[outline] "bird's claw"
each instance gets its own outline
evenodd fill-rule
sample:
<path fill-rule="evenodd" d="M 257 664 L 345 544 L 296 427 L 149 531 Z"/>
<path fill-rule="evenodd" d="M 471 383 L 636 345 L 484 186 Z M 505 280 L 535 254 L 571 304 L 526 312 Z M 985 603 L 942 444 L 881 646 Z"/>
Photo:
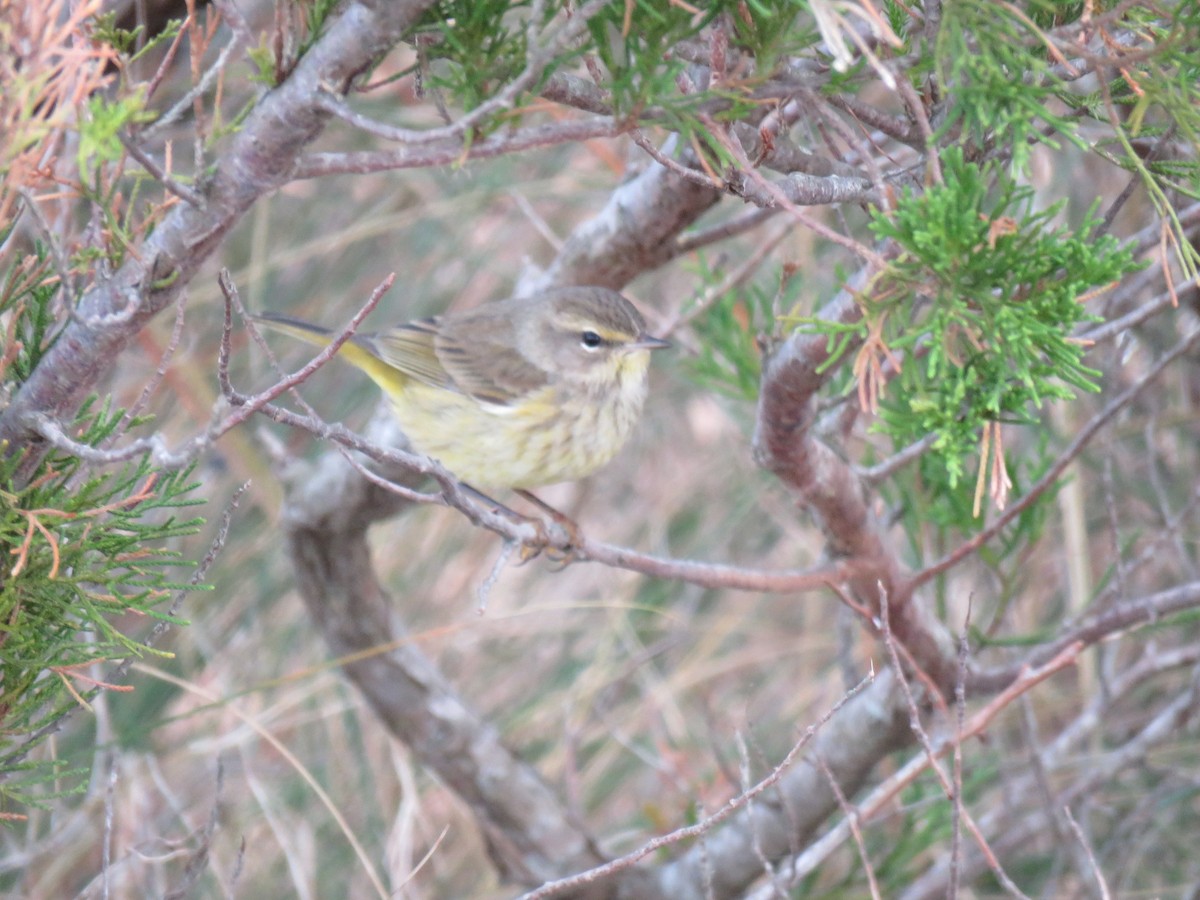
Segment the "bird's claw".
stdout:
<path fill-rule="evenodd" d="M 544 504 L 540 504 L 547 513 L 550 522 L 532 517 L 526 520 L 533 525 L 536 532 L 534 539 L 523 544 L 520 551 L 521 566 L 545 553 L 547 558 L 554 566 L 553 571 L 561 571 L 575 560 L 575 548 L 579 545 L 581 536 L 578 526 L 573 520 Z M 549 526 L 555 526 L 565 534 L 567 540 L 555 539 Z"/>

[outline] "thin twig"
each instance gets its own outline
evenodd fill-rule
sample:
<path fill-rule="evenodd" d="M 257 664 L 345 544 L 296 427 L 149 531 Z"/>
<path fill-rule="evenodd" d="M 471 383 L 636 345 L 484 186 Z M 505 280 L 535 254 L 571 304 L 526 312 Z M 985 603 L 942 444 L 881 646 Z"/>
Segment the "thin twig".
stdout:
<path fill-rule="evenodd" d="M 1101 900 L 1110 900 L 1111 896 L 1105 877 L 1098 864 L 1092 848 L 1080 826 L 1073 815 L 1069 806 L 1063 806 L 1063 813 L 1069 825 L 1083 849 L 1090 866 L 1093 876 L 1096 880 L 1100 894 Z"/>
<path fill-rule="evenodd" d="M 198 210 L 203 210 L 205 203 L 204 196 L 178 181 L 167 173 L 130 135 L 122 133 L 118 136 L 122 144 L 130 155 L 157 181 L 169 192 L 188 203 Z"/>
<path fill-rule="evenodd" d="M 841 93 L 835 93 L 826 98 L 828 103 L 867 125 L 900 142 L 918 149 L 925 149 L 925 138 L 912 124 L 910 120 L 897 116 L 893 116 L 866 103 L 857 97 Z"/>
<path fill-rule="evenodd" d="M 173 67 L 174 61 L 180 47 L 189 30 L 191 14 L 190 13 L 178 22 L 178 29 L 176 35 L 163 56 L 154 74 L 146 84 L 144 91 L 144 97 L 147 102 L 152 98 L 161 84 Z M 144 30 L 139 37 L 145 38 Z"/>
<path fill-rule="evenodd" d="M 632 129 L 629 135 L 634 143 L 660 165 L 683 179 L 699 186 L 724 191 L 727 185 L 720 180 L 681 163 L 656 146 L 641 129 Z M 677 137 L 673 135 L 666 142 L 666 146 L 672 147 Z"/>
<path fill-rule="evenodd" d="M 98 448 L 78 442 L 69 437 L 63 427 L 44 413 L 32 414 L 27 426 L 55 447 L 93 464 L 107 464 L 125 461 L 148 454 L 157 467 L 175 471 L 191 464 L 220 437 L 269 404 L 271 400 L 302 382 L 332 358 L 390 287 L 395 278 L 394 273 L 378 286 L 344 332 L 338 335 L 302 369 L 283 378 L 273 386 L 254 396 L 245 396 L 234 390 L 228 379 L 230 320 L 228 305 L 237 294 L 227 270 L 223 270 L 219 279 L 227 299 L 226 319 L 218 359 L 218 376 L 226 397 L 235 408 L 224 416 L 216 415 L 206 430 L 180 445 L 180 449 L 172 451 L 161 434 L 156 433 L 113 449 Z"/>
<path fill-rule="evenodd" d="M 120 422 L 110 438 L 100 444 L 101 449 L 107 449 L 120 436 L 126 433 L 134 420 L 141 415 L 147 404 L 166 376 L 171 361 L 181 342 L 185 322 L 186 294 L 181 293 L 176 302 L 175 316 L 170 336 L 154 373 L 144 386 L 138 397 L 123 414 Z"/>
<path fill-rule="evenodd" d="M 225 710 L 252 730 L 278 753 L 304 781 L 336 823 L 341 832 L 351 846 L 376 894 L 382 900 L 388 900 L 391 895 L 384 886 L 375 866 L 372 856 L 364 847 L 339 806 L 322 786 L 320 782 L 293 751 L 252 714 L 241 710 L 237 704 L 211 690 L 161 669 L 142 662 L 136 666 L 138 672 L 151 676 L 203 700 L 210 705 Z"/>
<path fill-rule="evenodd" d="M 873 466 L 855 469 L 857 476 L 868 486 L 873 486 L 886 480 L 899 470 L 919 458 L 932 446 L 937 436 L 933 434 L 929 434 L 896 453 Z"/>
<path fill-rule="evenodd" d="M 951 846 L 950 863 L 951 874 L 947 894 L 948 900 L 955 900 L 958 896 L 962 839 L 961 824 L 963 809 L 963 735 L 966 713 L 966 686 L 967 664 L 970 648 L 968 633 L 970 622 L 970 599 L 968 609 L 959 638 L 958 668 L 955 685 L 955 725 L 953 737 L 952 768 Z"/>
<path fill-rule="evenodd" d="M 345 327 L 333 335 L 329 343 L 301 369 L 283 378 L 267 389 L 252 397 L 243 396 L 233 389 L 226 372 L 222 379 L 222 387 L 231 403 L 238 407 L 251 407 L 253 412 L 306 380 L 335 356 L 344 344 L 354 336 L 361 324 L 374 309 L 393 284 L 397 276 L 393 271 L 372 292 L 368 299 Z M 228 303 L 236 306 L 246 319 L 252 334 L 257 332 L 242 304 L 228 269 L 222 269 L 218 281 Z M 221 363 L 226 367 L 228 363 L 227 341 L 223 339 Z M 227 305 L 226 320 L 226 332 L 231 328 Z M 261 344 L 261 334 L 255 338 Z"/>
<path fill-rule="evenodd" d="M 109 761 L 109 769 L 104 798 L 104 826 L 102 848 L 101 898 L 108 900 L 110 893 L 110 875 L 112 859 L 112 847 L 114 832 L 115 807 L 114 798 L 117 781 L 117 758 L 114 752 Z"/>
<path fill-rule="evenodd" d="M 702 836 L 776 784 L 797 759 L 800 753 L 837 711 L 873 681 L 869 676 L 842 696 L 815 724 L 808 727 L 804 733 L 774 770 L 750 789 L 732 798 L 714 813 L 694 824 L 655 838 L 633 851 L 590 870 L 544 884 L 534 891 L 521 895 L 520 900 L 539 900 L 592 883 L 629 868 L 645 857 L 661 849 L 691 838 Z"/>
<path fill-rule="evenodd" d="M 748 212 L 724 222 L 695 231 L 679 239 L 674 246 L 672 256 L 678 256 L 692 252 L 710 244 L 720 242 L 753 229 L 769 219 L 779 214 L 780 208 L 753 208 Z"/>
<path fill-rule="evenodd" d="M 675 331 L 691 322 L 728 293 L 751 277 L 767 257 L 771 255 L 780 243 L 793 233 L 791 227 L 786 225 L 761 241 L 743 262 L 726 273 L 720 282 L 705 289 L 704 293 L 684 312 L 678 315 L 661 329 L 662 337 L 670 337 Z"/>
<path fill-rule="evenodd" d="M 235 30 L 232 38 L 222 49 L 216 61 L 210 66 L 206 68 L 200 81 L 168 110 L 147 127 L 139 131 L 137 137 L 143 141 L 149 141 L 161 130 L 172 124 L 188 112 L 193 106 L 196 100 L 208 91 L 212 85 L 221 75 L 235 53 L 241 50 L 247 33 Z"/>
<path fill-rule="evenodd" d="M 164 900 L 182 900 L 192 894 L 195 884 L 207 868 L 210 860 L 212 839 L 219 821 L 222 802 L 222 790 L 224 782 L 224 765 L 218 755 L 211 810 L 205 825 L 198 836 L 198 845 L 191 854 L 185 866 L 179 886 L 164 895 Z"/>
<path fill-rule="evenodd" d="M 922 101 L 906 76 L 903 75 L 896 80 L 897 90 L 915 122 L 926 149 L 925 157 L 926 165 L 935 183 L 941 184 L 943 180 L 939 159 L 935 145 L 933 130 Z"/>
<path fill-rule="evenodd" d="M 871 897 L 875 900 L 880 900 L 881 894 L 860 827 L 860 819 L 858 810 L 851 806 L 823 756 L 816 754 L 815 759 L 837 800 L 856 847 L 862 867 L 867 879 Z"/>
<path fill-rule="evenodd" d="M 1014 670 L 1061 652 L 1064 647 L 1076 644 L 1085 646 L 1097 643 L 1119 633 L 1144 624 L 1158 622 L 1166 616 L 1200 607 L 1200 581 L 1192 581 L 1157 593 L 1126 601 L 1091 616 L 1077 627 L 1069 629 L 1055 640 L 1031 653 L 1022 663 L 990 669 L 971 670 L 968 686 L 973 691 L 992 691 L 997 684 L 1006 683 Z"/>
<path fill-rule="evenodd" d="M 359 174 L 464 163 L 471 160 L 488 159 L 518 152 L 599 138 L 615 137 L 628 131 L 632 124 L 607 117 L 592 118 L 536 125 L 492 135 L 464 146 L 461 142 L 446 142 L 421 146 L 417 149 L 407 146 L 394 150 L 376 151 L 322 152 L 309 154 L 298 162 L 292 173 L 294 179 L 308 179 L 334 174 Z"/>
<path fill-rule="evenodd" d="M 1092 344 L 1122 336 L 1135 326 L 1149 319 L 1160 312 L 1170 308 L 1174 308 L 1177 295 L 1168 290 L 1139 305 L 1136 309 L 1120 317 L 1093 328 L 1079 336 L 1079 340 Z M 1191 291 L 1197 288 L 1193 285 Z"/>
<path fill-rule="evenodd" d="M 946 797 L 952 803 L 956 803 L 954 786 L 940 764 L 933 743 L 921 722 L 920 708 L 909 684 L 896 642 L 891 633 L 889 612 L 887 606 L 887 592 L 881 589 L 880 596 L 881 607 L 880 622 L 884 644 L 888 651 L 901 688 L 909 707 L 913 733 L 924 750 L 929 763 L 929 769 L 937 779 Z M 958 803 L 959 818 L 966 826 L 980 851 L 988 861 L 989 867 L 1000 882 L 1010 894 L 1023 900 L 1030 900 L 1011 879 L 992 850 L 981 830 L 965 806 Z M 957 728 L 948 743 L 952 751 L 961 746 L 962 737 Z M 933 696 L 939 696 L 935 690 Z"/>
<path fill-rule="evenodd" d="M 59 278 L 64 300 L 68 309 L 73 309 L 77 303 L 70 273 L 69 259 L 66 252 L 58 238 L 58 231 L 52 228 L 44 216 L 37 202 L 37 197 L 27 187 L 21 186 L 17 192 L 23 202 L 23 207 L 32 217 L 42 237 L 50 251 Z"/>
<path fill-rule="evenodd" d="M 1037 685 L 1073 664 L 1082 648 L 1082 644 L 1076 643 L 1066 648 L 1043 666 L 1036 668 L 1027 667 L 984 707 L 971 716 L 958 739 L 963 742 L 986 731 L 995 717 L 1015 700 Z M 858 806 L 861 821 L 868 821 L 889 805 L 931 765 L 931 759 L 923 749 L 870 793 Z M 843 821 L 829 830 L 826 834 L 809 846 L 793 863 L 793 875 L 800 879 L 816 870 L 819 865 L 851 836 L 848 823 Z M 954 745 L 954 739 L 945 739 L 936 747 L 936 755 L 940 757 L 951 751 Z"/>
<path fill-rule="evenodd" d="M 778 874 L 763 847 L 760 830 L 751 826 L 750 833 L 752 851 L 762 868 L 773 896 L 777 900 L 788 900 L 778 881 Z M 750 753 L 744 733 L 739 728 L 734 735 L 739 757 L 739 779 L 735 782 L 743 792 L 752 787 Z M 710 856 L 707 852 L 707 835 L 701 835 L 702 852 L 700 862 L 704 877 L 707 896 L 712 894 L 712 865 Z M 755 815 L 755 801 L 750 799 L 746 806 L 746 817 L 753 823 Z M 782 804 L 786 810 L 788 804 Z"/>
<path fill-rule="evenodd" d="M 424 130 L 403 129 L 375 121 L 350 109 L 341 98 L 325 90 L 318 96 L 318 104 L 325 110 L 352 125 L 378 137 L 414 145 L 453 142 L 461 143 L 463 137 L 490 118 L 514 106 L 518 97 L 535 85 L 556 54 L 567 48 L 587 27 L 589 20 L 608 4 L 608 0 L 591 0 L 572 12 L 565 22 L 546 38 L 546 32 L 538 34 L 536 24 L 540 18 L 538 9 L 531 10 L 527 21 L 526 36 L 528 51 L 525 68 L 494 96 L 477 106 L 457 120 L 443 127 Z"/>
<path fill-rule="evenodd" d="M 740 173 L 748 180 L 741 185 L 742 192 L 751 184 L 757 185 L 773 203 L 782 207 L 796 220 L 818 235 L 854 253 L 877 269 L 885 268 L 886 262 L 882 256 L 864 245 L 837 232 L 805 213 L 787 194 L 781 186 L 764 178 L 748 158 L 739 142 L 732 140 L 716 122 L 709 119 L 706 123 L 714 137 L 734 158 L 740 168 Z M 874 190 L 868 181 L 862 180 L 865 190 L 859 187 L 857 199 L 864 199 Z M 832 182 L 837 179 L 817 179 L 822 182 Z M 836 202 L 844 202 L 849 196 Z"/>
<path fill-rule="evenodd" d="M 506 541 L 501 544 L 501 549 L 488 574 L 478 588 L 476 593 L 478 602 L 477 612 L 482 616 L 486 611 L 488 600 L 491 591 L 497 582 L 501 573 L 510 561 L 518 545 L 511 541 Z"/>

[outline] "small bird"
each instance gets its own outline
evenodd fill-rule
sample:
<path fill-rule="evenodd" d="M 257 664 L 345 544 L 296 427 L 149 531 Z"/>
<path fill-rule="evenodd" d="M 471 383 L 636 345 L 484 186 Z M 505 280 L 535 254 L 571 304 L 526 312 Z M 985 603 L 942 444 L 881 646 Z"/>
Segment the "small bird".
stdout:
<path fill-rule="evenodd" d="M 463 481 L 480 490 L 510 488 L 521 490 L 582 478 L 608 462 L 626 442 L 645 402 L 650 351 L 670 346 L 667 341 L 648 335 L 643 317 L 628 299 L 613 290 L 594 286 L 550 289 L 533 296 L 492 302 L 470 311 L 416 320 L 381 332 L 355 335 L 340 348 L 339 356 L 364 371 L 387 395 L 398 420 L 415 450 L 439 461 Z M 263 325 L 320 346 L 331 342 L 330 330 L 281 315 L 267 314 L 254 318 Z"/>

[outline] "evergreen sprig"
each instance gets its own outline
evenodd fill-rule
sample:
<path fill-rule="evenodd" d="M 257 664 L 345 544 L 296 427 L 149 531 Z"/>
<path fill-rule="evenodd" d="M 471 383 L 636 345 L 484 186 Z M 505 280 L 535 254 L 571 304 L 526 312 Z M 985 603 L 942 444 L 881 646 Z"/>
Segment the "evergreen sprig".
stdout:
<path fill-rule="evenodd" d="M 1012 7 L 983 0 L 962 0 L 945 4 L 935 55 L 939 81 L 947 97 L 937 139 L 958 132 L 977 147 L 1004 146 L 1015 170 L 1024 170 L 1033 144 L 1040 142 L 1058 148 L 1054 134 L 1078 144 L 1075 121 L 1055 111 L 1055 101 L 1065 90 L 1065 84 L 1053 67 L 1054 59 L 1042 50 L 1042 40 L 1031 19 Z"/>
<path fill-rule="evenodd" d="M 705 5 L 700 13 L 686 5 L 634 0 L 630 3 L 603 5 L 588 21 L 586 38 L 562 46 L 543 69 L 543 79 L 559 69 L 570 66 L 598 80 L 616 115 L 634 115 L 653 107 L 657 124 L 703 140 L 716 157 L 724 155 L 719 142 L 707 137 L 710 127 L 701 112 L 719 119 L 740 119 L 751 106 L 767 102 L 752 95 L 767 83 L 778 60 L 788 55 L 811 53 L 818 34 L 810 18 L 793 0 L 725 0 Z M 429 11 L 422 26 L 426 81 L 467 111 L 490 99 L 523 69 L 530 59 L 530 32 L 552 34 L 555 7 L 507 0 L 446 0 Z M 695 39 L 718 18 L 725 23 L 729 47 L 755 61 L 713 86 L 689 84 L 687 54 L 680 54 L 680 45 Z M 511 120 L 507 108 L 479 128 L 484 134 Z M 538 90 L 534 85 L 526 99 L 532 99 Z"/>
<path fill-rule="evenodd" d="M 873 284 L 856 329 L 862 372 L 882 374 L 862 392 L 865 398 L 878 401 L 878 426 L 900 448 L 931 434 L 935 436 L 932 452 L 922 461 L 922 474 L 931 496 L 955 497 L 987 423 L 1032 423 L 1046 400 L 1073 398 L 1073 389 L 1095 391 L 1098 373 L 1084 364 L 1085 346 L 1071 335 L 1077 324 L 1090 318 L 1085 305 L 1089 295 L 1139 267 L 1128 250 L 1111 236 L 1095 237 L 1097 222 L 1090 213 L 1077 228 L 1057 224 L 1063 205 L 1036 211 L 1032 189 L 1015 182 L 997 166 L 982 167 L 966 162 L 961 149 L 953 148 L 943 156 L 944 182 L 921 193 L 905 192 L 891 213 L 876 212 L 871 230 L 899 251 Z M 845 327 L 826 327 L 817 320 L 805 320 L 801 327 L 827 334 L 836 347 L 848 347 Z M 967 504 L 951 504 L 942 511 L 960 525 L 968 525 Z"/>
<path fill-rule="evenodd" d="M 172 574 L 191 565 L 170 543 L 199 529 L 203 519 L 179 516 L 179 511 L 203 502 L 192 495 L 196 487 L 191 471 L 158 472 L 147 458 L 103 471 L 63 452 L 47 452 L 32 477 L 18 483 L 16 473 L 24 460 L 21 453 L 0 457 L 0 597 L 0 811 L 50 800 L 41 790 L 47 779 L 66 775 L 59 767 L 24 760 L 29 752 L 70 709 L 87 705 L 87 697 L 112 685 L 96 684 L 92 665 L 155 652 L 132 633 L 137 622 L 152 619 L 183 624 L 164 607 L 176 591 L 193 587 Z M 2 357 L 12 361 L 1 374 L 6 392 L 24 379 L 52 344 L 50 304 L 55 294 L 54 277 L 41 250 L 10 269 L 0 298 L 0 312 L 13 317 Z M 123 411 L 92 400 L 80 410 L 71 428 L 76 441 L 96 448 L 114 436 L 123 424 Z"/>

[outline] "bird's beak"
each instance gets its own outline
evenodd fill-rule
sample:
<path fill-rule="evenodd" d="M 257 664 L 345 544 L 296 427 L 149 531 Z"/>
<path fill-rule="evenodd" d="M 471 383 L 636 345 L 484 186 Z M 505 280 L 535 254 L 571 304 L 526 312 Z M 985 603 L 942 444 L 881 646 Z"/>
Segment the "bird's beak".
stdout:
<path fill-rule="evenodd" d="M 671 343 L 667 340 L 647 335 L 644 335 L 637 340 L 627 345 L 627 349 L 634 350 L 648 350 L 664 349 L 672 347 Z"/>

